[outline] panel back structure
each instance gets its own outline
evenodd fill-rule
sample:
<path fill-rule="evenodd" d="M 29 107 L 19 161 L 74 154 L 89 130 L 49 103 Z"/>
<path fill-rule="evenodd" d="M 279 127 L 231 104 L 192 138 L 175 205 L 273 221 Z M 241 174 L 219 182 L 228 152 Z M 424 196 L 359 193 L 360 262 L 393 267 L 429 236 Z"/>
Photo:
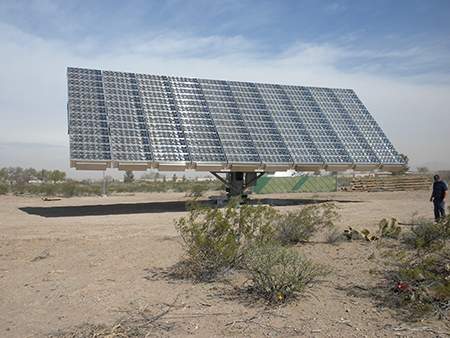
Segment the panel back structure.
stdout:
<path fill-rule="evenodd" d="M 315 171 L 319 169 L 338 171 L 349 169 L 369 171 L 377 169 L 392 171 L 400 170 L 405 163 L 353 90 L 203 79 L 106 71 L 78 68 L 68 68 L 68 125 L 71 167 L 82 170 L 104 170 L 109 167 L 121 170 L 138 170 L 157 169 L 163 171 L 183 171 L 187 169 L 215 172 L 271 172 L 292 169 L 299 171 Z"/>

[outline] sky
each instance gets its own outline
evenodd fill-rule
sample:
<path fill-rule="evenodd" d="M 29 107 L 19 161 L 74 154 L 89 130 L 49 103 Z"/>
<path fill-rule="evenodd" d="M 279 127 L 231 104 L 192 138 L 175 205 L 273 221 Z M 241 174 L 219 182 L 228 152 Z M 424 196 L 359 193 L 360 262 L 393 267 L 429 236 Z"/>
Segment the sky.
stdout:
<path fill-rule="evenodd" d="M 65 171 L 70 178 L 101 178 L 102 172 L 80 171 L 70 168 L 67 116 L 67 67 L 76 67 L 139 73 L 279 84 L 353 89 L 398 151 L 408 156 L 411 169 L 426 167 L 431 170 L 450 170 L 450 0 L 379 0 L 375 1 L 289 0 L 166 0 L 100 1 L 0 0 L 0 168 L 13 166 Z M 123 177 L 123 173 L 111 168 L 106 174 Z"/>

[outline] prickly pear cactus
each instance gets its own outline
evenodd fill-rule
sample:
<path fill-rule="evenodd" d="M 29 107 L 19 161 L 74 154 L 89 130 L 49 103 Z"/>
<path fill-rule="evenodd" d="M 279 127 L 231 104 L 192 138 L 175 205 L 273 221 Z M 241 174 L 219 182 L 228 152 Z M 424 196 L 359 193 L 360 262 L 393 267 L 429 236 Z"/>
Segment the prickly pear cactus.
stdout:
<path fill-rule="evenodd" d="M 380 229 L 379 232 L 380 237 L 386 237 L 399 238 L 402 231 L 402 228 L 398 225 L 398 221 L 394 218 L 392 218 L 388 221 L 385 219 L 381 220 L 379 224 Z"/>
<path fill-rule="evenodd" d="M 370 236 L 370 234 L 369 230 L 365 229 L 361 230 L 362 231 L 352 228 L 354 227 L 349 226 L 348 229 L 344 230 L 344 234 L 348 239 L 353 240 L 357 240 L 374 241 L 380 239 L 376 236 Z"/>

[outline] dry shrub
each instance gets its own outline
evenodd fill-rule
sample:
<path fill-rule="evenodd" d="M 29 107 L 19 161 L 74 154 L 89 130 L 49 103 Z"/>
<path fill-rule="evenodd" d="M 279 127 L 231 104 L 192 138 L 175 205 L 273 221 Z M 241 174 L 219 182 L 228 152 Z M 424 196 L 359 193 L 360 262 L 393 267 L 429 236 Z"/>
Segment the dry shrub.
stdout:
<path fill-rule="evenodd" d="M 273 207 L 259 205 L 255 206 L 245 204 L 240 206 L 237 199 L 232 199 L 225 209 L 202 207 L 198 201 L 189 201 L 189 217 L 183 217 L 174 224 L 191 259 L 183 260 L 179 266 L 180 270 L 180 275 L 191 276 L 205 280 L 210 280 L 219 276 L 223 276 L 234 269 L 244 272 L 252 282 L 253 292 L 271 301 L 275 296 L 282 299 L 292 297 L 295 293 L 303 291 L 306 285 L 315 281 L 318 277 L 326 275 L 329 271 L 327 267 L 310 261 L 291 248 L 282 247 L 278 241 L 280 224 L 286 225 L 289 220 L 294 220 L 292 228 L 303 234 L 301 238 L 306 241 L 319 229 L 332 226 L 332 220 L 337 216 L 330 205 L 316 205 L 304 208 L 297 213 L 291 213 L 285 216 L 280 215 Z"/>
<path fill-rule="evenodd" d="M 316 263 L 302 255 L 293 248 L 282 247 L 274 244 L 261 245 L 256 246 L 247 251 L 245 258 L 245 273 L 253 283 L 251 287 L 253 292 L 270 300 L 284 299 L 293 297 L 296 293 L 304 291 L 306 286 L 317 281 L 321 277 L 328 275 L 331 269 L 326 265 Z"/>
<path fill-rule="evenodd" d="M 330 204 L 319 204 L 315 203 L 302 208 L 295 212 L 289 212 L 281 218 L 278 224 L 277 240 L 283 245 L 294 245 L 301 242 L 307 242 L 320 231 L 327 228 L 330 229 L 334 227 L 334 221 L 339 219 L 339 214 L 334 209 L 334 205 Z"/>
<path fill-rule="evenodd" d="M 189 216 L 183 217 L 174 224 L 182 239 L 187 253 L 197 262 L 211 273 L 215 271 L 219 272 L 226 269 L 239 267 L 243 256 L 245 246 L 254 243 L 271 241 L 275 235 L 271 224 L 280 216 L 273 208 L 260 205 L 256 207 L 249 205 L 239 205 L 239 200 L 232 198 L 225 209 L 203 206 L 196 200 L 188 202 Z"/>
<path fill-rule="evenodd" d="M 178 296 L 171 305 L 167 304 L 165 310 L 155 314 L 146 307 L 143 309 L 136 309 L 129 311 L 127 316 L 112 325 L 96 325 L 87 323 L 64 331 L 60 331 L 45 335 L 37 335 L 36 338 L 46 337 L 47 338 L 107 338 L 119 337 L 128 338 L 160 337 L 163 336 L 162 332 L 169 332 L 174 334 L 187 333 L 182 331 L 181 327 L 176 322 L 168 321 L 163 317 L 171 311 L 177 300 Z"/>
<path fill-rule="evenodd" d="M 380 257 L 377 261 L 380 267 L 371 271 L 371 273 L 380 277 L 383 285 L 382 291 L 385 295 L 384 299 L 388 302 L 419 316 L 436 314 L 447 317 L 450 310 L 450 220 L 448 215 L 444 222 L 438 224 L 422 221 L 415 225 L 410 233 L 405 234 L 402 241 L 397 248 L 381 251 Z"/>
<path fill-rule="evenodd" d="M 340 229 L 334 227 L 330 229 L 329 230 L 325 235 L 325 243 L 330 244 L 336 244 L 345 241 L 346 237 L 344 235 L 343 231 Z"/>

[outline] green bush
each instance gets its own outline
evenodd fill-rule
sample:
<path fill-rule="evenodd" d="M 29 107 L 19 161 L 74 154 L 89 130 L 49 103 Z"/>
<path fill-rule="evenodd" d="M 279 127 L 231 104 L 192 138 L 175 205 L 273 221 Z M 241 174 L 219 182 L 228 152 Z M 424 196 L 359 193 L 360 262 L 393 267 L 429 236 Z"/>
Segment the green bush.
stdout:
<path fill-rule="evenodd" d="M 208 190 L 208 186 L 205 184 L 197 182 L 193 183 L 188 189 L 188 196 L 199 197 L 200 197 Z"/>
<path fill-rule="evenodd" d="M 292 297 L 295 293 L 304 291 L 305 287 L 314 282 L 319 278 L 330 274 L 330 268 L 326 265 L 316 263 L 300 254 L 292 248 L 282 247 L 272 244 L 254 246 L 246 252 L 244 263 L 245 267 L 244 271 L 248 277 L 253 283 L 252 288 L 255 293 L 271 300 L 282 299 Z"/>
<path fill-rule="evenodd" d="M 70 197 L 78 195 L 77 192 L 77 184 L 75 183 L 66 183 L 62 188 L 62 193 L 63 193 L 65 197 Z"/>
<path fill-rule="evenodd" d="M 49 196 L 55 196 L 58 188 L 56 184 L 46 183 L 39 185 L 40 190 L 44 195 Z"/>
<path fill-rule="evenodd" d="M 38 195 L 42 195 L 41 186 L 41 184 L 36 185 L 34 184 L 27 184 L 26 187 L 27 191 L 29 194 Z"/>
<path fill-rule="evenodd" d="M 27 190 L 27 186 L 24 184 L 13 184 L 12 186 L 11 184 L 10 191 L 13 192 L 15 194 L 24 194 Z"/>
<path fill-rule="evenodd" d="M 277 237 L 279 242 L 284 245 L 292 244 L 293 245 L 302 242 L 306 242 L 320 231 L 326 228 L 333 228 L 335 220 L 339 219 L 339 214 L 334 209 L 335 207 L 331 204 L 319 204 L 315 203 L 307 206 L 295 212 L 289 212 L 281 218 L 278 224 L 278 230 Z"/>
<path fill-rule="evenodd" d="M 427 221 L 422 219 L 418 221 L 418 223 L 413 226 L 410 233 L 406 234 L 403 239 L 404 243 L 413 248 L 414 249 L 424 250 L 429 252 L 441 249 L 449 239 L 450 235 L 449 216 L 447 216 L 443 223 L 435 223 Z"/>
<path fill-rule="evenodd" d="M 102 187 L 98 184 L 83 184 L 78 182 L 74 182 L 70 183 L 66 182 L 58 185 L 58 193 L 66 197 L 81 196 L 88 196 L 94 194 L 99 195 L 102 191 Z"/>
<path fill-rule="evenodd" d="M 238 206 L 238 200 L 232 198 L 225 209 L 201 206 L 198 200 L 188 201 L 189 217 L 183 217 L 174 224 L 182 239 L 186 250 L 198 263 L 213 274 L 223 269 L 239 267 L 244 253 L 245 247 L 251 244 L 269 242 L 274 239 L 275 230 L 271 225 L 280 217 L 274 208 L 260 205 L 256 207 L 249 205 Z"/>
<path fill-rule="evenodd" d="M 9 189 L 8 185 L 6 184 L 1 184 L 0 182 L 0 195 L 8 193 Z"/>

